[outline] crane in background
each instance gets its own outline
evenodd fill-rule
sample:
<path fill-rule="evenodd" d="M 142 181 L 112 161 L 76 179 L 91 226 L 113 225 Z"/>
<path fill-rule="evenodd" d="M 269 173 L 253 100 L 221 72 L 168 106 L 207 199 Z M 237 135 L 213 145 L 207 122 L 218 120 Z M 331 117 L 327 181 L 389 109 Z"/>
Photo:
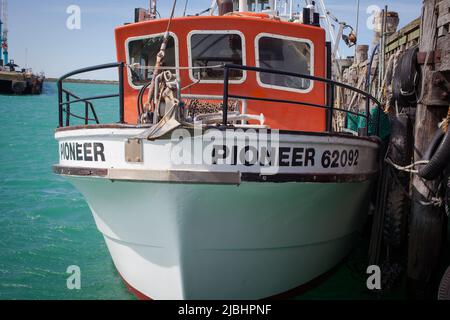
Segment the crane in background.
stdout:
<path fill-rule="evenodd" d="M 1 61 L 0 65 L 6 65 L 9 63 L 8 58 L 8 46 L 7 37 L 8 33 L 7 24 L 7 0 L 1 0 L 0 6 L 1 10 L 0 15 L 0 42 L 1 46 L 0 53 L 0 61 Z M 1 59 L 2 57 L 3 55 L 3 60 Z"/>

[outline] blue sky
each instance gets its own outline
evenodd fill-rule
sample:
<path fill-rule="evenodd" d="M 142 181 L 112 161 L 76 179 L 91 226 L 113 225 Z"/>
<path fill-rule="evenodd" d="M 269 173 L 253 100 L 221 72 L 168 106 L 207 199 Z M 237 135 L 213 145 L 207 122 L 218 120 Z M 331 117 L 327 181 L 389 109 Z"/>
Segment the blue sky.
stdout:
<path fill-rule="evenodd" d="M 132 22 L 134 18 L 134 7 L 148 7 L 148 0 L 8 0 L 8 7 L 9 16 L 8 21 L 10 57 L 22 66 L 26 64 L 37 72 L 44 71 L 48 77 L 57 77 L 74 69 L 92 65 L 115 61 L 114 27 L 121 25 L 126 22 Z M 369 6 L 374 5 L 381 7 L 388 5 L 390 10 L 399 12 L 402 26 L 420 15 L 422 3 L 420 0 L 361 0 L 359 36 L 359 43 L 371 44 L 373 32 L 366 27 L 366 22 L 370 15 L 366 11 Z M 356 6 L 357 0 L 329 0 L 325 2 L 329 10 L 340 19 L 354 26 L 356 21 Z M 81 30 L 69 30 L 66 26 L 66 21 L 69 16 L 65 10 L 71 5 L 78 5 L 81 10 Z M 192 14 L 207 8 L 211 2 L 210 0 L 189 0 L 187 14 Z M 104 71 L 89 75 L 85 78 L 111 79 L 115 78 L 115 72 Z M 159 12 L 164 16 L 168 16 L 172 0 L 159 0 Z M 182 13 L 185 0 L 178 0 L 177 12 Z"/>

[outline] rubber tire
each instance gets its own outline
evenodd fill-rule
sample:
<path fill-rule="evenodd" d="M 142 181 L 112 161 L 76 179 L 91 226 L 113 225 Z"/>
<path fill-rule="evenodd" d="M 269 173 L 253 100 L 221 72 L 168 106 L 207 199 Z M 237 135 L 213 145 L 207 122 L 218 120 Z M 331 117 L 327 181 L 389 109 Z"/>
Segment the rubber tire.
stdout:
<path fill-rule="evenodd" d="M 11 85 L 11 89 L 13 93 L 18 94 L 22 94 L 25 90 L 27 86 L 26 82 L 22 81 L 12 81 Z"/>
<path fill-rule="evenodd" d="M 409 175 L 402 172 L 395 171 L 396 177 L 392 177 L 392 174 L 389 175 L 389 184 L 386 202 L 385 217 L 383 227 L 383 237 L 384 243 L 394 248 L 400 248 L 406 242 L 406 238 L 408 226 L 409 200 L 408 196 L 402 189 L 402 185 L 407 186 L 409 183 Z M 391 160 L 395 163 L 404 166 L 411 162 L 412 152 L 412 145 L 411 141 L 412 133 L 412 123 L 407 114 L 401 114 L 396 117 L 391 118 L 391 128 L 390 145 L 388 155 Z"/>
<path fill-rule="evenodd" d="M 383 293 L 387 293 L 391 291 L 396 283 L 400 280 L 400 277 L 404 269 L 400 263 L 398 262 L 386 260 L 382 263 L 381 268 L 382 275 L 381 278 L 381 285 L 382 291 Z"/>
<path fill-rule="evenodd" d="M 449 266 L 443 276 L 440 283 L 438 294 L 438 300 L 450 300 L 450 266 Z"/>
<path fill-rule="evenodd" d="M 450 216 L 450 165 L 447 169 L 446 181 L 447 181 L 444 198 L 444 205 L 447 216 Z"/>
<path fill-rule="evenodd" d="M 413 132 L 412 127 L 412 122 L 409 115 L 402 113 L 395 117 L 390 117 L 390 125 L 391 127 L 389 155 L 390 159 L 395 163 L 402 166 L 405 166 L 411 163 L 412 153 L 413 152 L 412 139 Z"/>
<path fill-rule="evenodd" d="M 383 237 L 385 244 L 393 248 L 400 248 L 405 243 L 407 231 L 407 225 L 408 219 L 407 210 L 409 203 L 409 199 L 405 193 L 394 183 L 392 183 L 389 189 L 387 199 L 385 216 L 383 230 Z"/>
<path fill-rule="evenodd" d="M 417 46 L 408 49 L 403 53 L 403 57 L 400 64 L 400 87 L 403 92 L 414 92 L 417 94 L 409 95 L 405 95 L 401 94 L 405 100 L 409 105 L 413 107 L 417 106 L 417 98 L 420 94 L 419 93 L 419 85 L 421 81 L 421 71 L 417 62 L 417 56 L 419 49 Z"/>
<path fill-rule="evenodd" d="M 441 130 L 437 130 L 434 135 L 425 152 L 423 156 L 423 160 L 430 160 L 436 152 L 444 136 L 444 132 Z"/>
<path fill-rule="evenodd" d="M 429 163 L 425 165 L 418 170 L 418 175 L 424 179 L 429 180 L 433 180 L 437 178 L 444 170 L 450 161 L 450 131 L 449 129 L 443 137 L 441 142 L 434 153 L 431 159 L 424 158 L 423 160 L 429 160 Z M 425 155 L 430 155 L 427 151 Z M 429 148 L 433 147 L 431 144 Z"/>
<path fill-rule="evenodd" d="M 396 101 L 399 108 L 400 109 L 409 107 L 408 103 L 404 98 L 401 93 L 401 67 L 404 55 L 400 55 L 398 59 L 393 78 L 392 83 L 392 97 L 394 101 Z"/>

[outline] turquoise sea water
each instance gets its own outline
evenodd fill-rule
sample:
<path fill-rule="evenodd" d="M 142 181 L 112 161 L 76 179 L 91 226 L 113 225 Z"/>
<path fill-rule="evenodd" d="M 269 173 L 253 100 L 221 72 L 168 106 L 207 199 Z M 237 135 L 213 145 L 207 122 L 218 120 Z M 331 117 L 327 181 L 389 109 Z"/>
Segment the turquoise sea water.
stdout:
<path fill-rule="evenodd" d="M 133 299 L 123 284 L 114 267 L 103 240 L 95 225 L 92 215 L 82 196 L 65 180 L 52 173 L 51 166 L 58 161 L 57 145 L 53 136 L 58 117 L 56 87 L 54 83 L 46 83 L 43 94 L 39 96 L 0 96 L 0 278 L 0 299 Z M 115 85 L 68 84 L 67 87 L 84 96 L 117 92 Z M 117 99 L 111 99 L 107 101 L 97 101 L 96 106 L 100 119 L 106 121 L 116 120 L 117 110 Z M 69 265 L 78 265 L 81 270 L 81 290 L 68 290 L 66 284 L 67 275 L 66 270 Z M 82 114 L 82 109 L 80 104 L 78 112 Z"/>
<path fill-rule="evenodd" d="M 56 87 L 54 83 L 46 83 L 43 94 L 39 96 L 0 96 L 0 299 L 135 299 L 124 286 L 114 266 L 102 237 L 96 227 L 88 206 L 79 192 L 63 178 L 53 174 L 51 168 L 58 160 L 58 147 L 54 137 L 54 130 L 58 121 Z M 338 267 L 336 272 L 322 284 L 300 296 L 296 299 L 372 299 L 377 297 L 368 293 L 365 287 L 365 266 L 367 245 L 360 241 L 360 245 L 347 260 Z M 65 86 L 81 97 L 117 93 L 116 85 L 68 84 Z M 102 123 L 114 122 L 118 120 L 118 99 L 95 101 L 97 113 Z M 69 290 L 65 284 L 69 275 L 65 270 L 72 265 L 78 265 L 81 270 L 81 290 Z M 404 298 L 404 286 L 399 286 L 394 293 L 386 298 Z M 82 104 L 78 109 L 72 107 L 72 112 L 82 114 Z"/>
<path fill-rule="evenodd" d="M 53 135 L 58 120 L 56 87 L 54 83 L 46 83 L 43 94 L 39 96 L 0 96 L 0 155 L 0 299 L 135 299 L 124 286 L 113 264 L 103 240 L 95 225 L 93 218 L 87 205 L 80 193 L 64 179 L 52 173 L 51 166 L 58 162 L 58 147 Z M 331 279 L 316 289 L 302 296 L 301 299 L 358 298 L 364 291 L 364 278 L 358 277 L 356 281 L 350 264 L 344 264 Z M 109 94 L 117 91 L 116 85 L 66 84 L 66 88 L 83 97 L 101 94 Z M 118 120 L 118 99 L 95 101 L 97 113 L 102 122 L 114 122 Z M 78 265 L 81 270 L 81 290 L 68 290 L 66 284 L 67 276 L 66 270 L 69 265 Z M 83 114 L 81 103 L 78 108 L 72 107 L 72 112 Z"/>

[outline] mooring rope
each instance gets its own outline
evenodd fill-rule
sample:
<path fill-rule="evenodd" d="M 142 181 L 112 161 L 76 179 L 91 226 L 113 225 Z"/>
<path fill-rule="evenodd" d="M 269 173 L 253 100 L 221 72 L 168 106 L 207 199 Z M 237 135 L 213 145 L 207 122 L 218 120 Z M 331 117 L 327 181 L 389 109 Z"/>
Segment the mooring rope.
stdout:
<path fill-rule="evenodd" d="M 412 169 L 419 165 L 425 165 L 429 163 L 429 161 L 427 160 L 423 160 L 417 161 L 409 165 L 405 166 L 401 166 L 396 164 L 388 157 L 386 157 L 385 162 L 389 164 L 399 171 L 402 171 L 410 173 L 417 174 L 418 172 L 418 170 L 414 169 Z"/>
<path fill-rule="evenodd" d="M 402 192 L 412 201 L 414 201 L 424 206 L 430 206 L 441 207 L 444 201 L 441 197 L 434 195 L 430 196 L 428 201 L 419 200 L 415 200 L 403 187 L 397 176 L 393 173 L 391 174 L 395 177 L 395 181 L 401 189 Z M 396 164 L 388 157 L 386 157 L 385 162 L 391 165 L 395 169 L 413 174 L 417 174 L 419 170 L 411 169 L 418 165 L 424 165 L 430 162 L 427 160 L 421 160 L 407 166 L 400 166 Z M 430 194 L 433 193 L 429 189 Z"/>
<path fill-rule="evenodd" d="M 146 103 L 143 108 L 146 113 L 154 111 L 156 107 L 152 104 L 155 84 L 155 77 L 159 74 L 161 65 L 163 60 L 165 56 L 165 52 L 168 42 L 170 29 L 172 21 L 174 17 L 175 10 L 177 2 L 177 0 L 173 0 L 172 10 L 169 18 L 166 30 L 164 34 L 163 41 L 159 52 L 157 55 L 155 66 L 154 76 L 153 76 L 149 87 L 149 91 L 147 103 Z M 141 115 L 139 115 L 140 122 L 142 122 Z"/>
<path fill-rule="evenodd" d="M 450 120 L 450 106 L 448 109 L 447 117 L 443 119 L 443 120 L 440 124 L 439 122 L 439 127 L 445 132 L 447 132 L 449 128 Z"/>

